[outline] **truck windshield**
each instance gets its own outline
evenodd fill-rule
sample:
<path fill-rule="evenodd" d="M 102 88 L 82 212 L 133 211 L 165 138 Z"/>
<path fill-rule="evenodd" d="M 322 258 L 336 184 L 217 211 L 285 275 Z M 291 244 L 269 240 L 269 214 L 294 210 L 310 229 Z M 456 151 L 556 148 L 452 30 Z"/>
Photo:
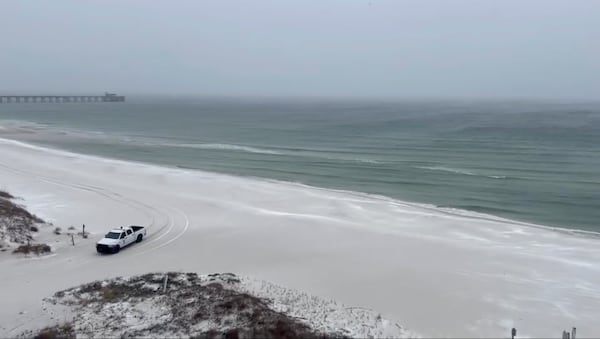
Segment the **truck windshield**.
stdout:
<path fill-rule="evenodd" d="M 105 235 L 105 238 L 115 239 L 119 239 L 120 235 L 120 233 L 114 232 L 110 232 Z"/>

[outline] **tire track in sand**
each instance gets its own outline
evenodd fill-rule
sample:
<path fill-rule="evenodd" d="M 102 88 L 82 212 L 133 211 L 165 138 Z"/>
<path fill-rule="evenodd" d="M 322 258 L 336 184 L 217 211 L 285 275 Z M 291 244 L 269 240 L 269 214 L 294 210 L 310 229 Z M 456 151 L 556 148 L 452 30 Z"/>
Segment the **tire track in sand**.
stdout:
<path fill-rule="evenodd" d="M 179 238 L 186 232 L 189 227 L 189 219 L 185 213 L 179 209 L 172 207 L 169 208 L 184 217 L 185 221 L 183 227 L 179 227 L 181 230 L 171 238 L 170 234 L 177 225 L 172 214 L 159 207 L 151 205 L 139 200 L 126 197 L 116 192 L 100 187 L 84 184 L 64 181 L 51 176 L 45 175 L 0 164 L 0 167 L 13 173 L 28 178 L 33 178 L 47 183 L 72 189 L 94 193 L 99 195 L 114 202 L 126 205 L 141 212 L 151 220 L 147 227 L 149 235 L 144 238 L 149 240 L 135 245 L 130 249 L 136 252 L 142 249 L 146 249 L 135 256 L 146 253 L 163 247 L 171 243 Z M 94 259 L 87 258 L 87 259 L 73 261 L 73 256 L 68 256 L 59 261 L 69 260 L 71 265 L 81 265 L 87 263 Z M 157 218 L 163 218 L 167 221 L 156 225 Z M 168 238 L 156 245 L 152 245 L 165 237 Z M 155 230 L 155 225 L 159 228 Z M 153 246 L 146 250 L 148 246 Z"/>

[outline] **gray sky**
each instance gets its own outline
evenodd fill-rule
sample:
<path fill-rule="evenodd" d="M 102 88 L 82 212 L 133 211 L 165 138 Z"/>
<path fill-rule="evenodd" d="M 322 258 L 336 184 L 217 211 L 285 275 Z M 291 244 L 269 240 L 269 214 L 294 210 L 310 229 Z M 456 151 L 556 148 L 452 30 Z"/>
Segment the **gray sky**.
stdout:
<path fill-rule="evenodd" d="M 294 0 L 136 1 L 19 1 L 1 1 L 0 37 L 0 93 L 42 92 L 47 93 L 94 93 L 109 90 L 126 94 L 147 93 L 248 96 L 423 97 L 496 98 L 501 97 L 600 98 L 600 1 L 508 0 L 437 1 L 365 0 Z"/>

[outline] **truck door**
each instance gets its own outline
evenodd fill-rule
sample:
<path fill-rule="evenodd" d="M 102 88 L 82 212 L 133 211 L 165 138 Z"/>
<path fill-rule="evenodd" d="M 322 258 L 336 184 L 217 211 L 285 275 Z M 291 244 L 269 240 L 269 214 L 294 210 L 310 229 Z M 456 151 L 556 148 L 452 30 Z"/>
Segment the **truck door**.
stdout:
<path fill-rule="evenodd" d="M 127 231 L 127 235 L 126 240 L 127 238 L 127 244 L 130 244 L 135 240 L 133 235 L 133 231 L 130 229 L 128 230 Z"/>
<path fill-rule="evenodd" d="M 119 239 L 120 245 L 121 247 L 125 247 L 127 244 L 126 239 L 127 241 L 126 236 L 126 232 L 122 232 L 120 236 L 120 241 Z"/>

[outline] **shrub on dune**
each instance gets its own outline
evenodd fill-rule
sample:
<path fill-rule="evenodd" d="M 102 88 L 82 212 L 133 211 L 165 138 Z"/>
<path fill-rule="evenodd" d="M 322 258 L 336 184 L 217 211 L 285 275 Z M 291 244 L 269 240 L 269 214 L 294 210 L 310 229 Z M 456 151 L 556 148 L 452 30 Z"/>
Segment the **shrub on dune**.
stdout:
<path fill-rule="evenodd" d="M 25 245 L 21 245 L 13 251 L 13 253 L 32 254 L 40 255 L 49 253 L 51 252 L 51 248 L 49 245 L 45 244 L 27 244 Z"/>

